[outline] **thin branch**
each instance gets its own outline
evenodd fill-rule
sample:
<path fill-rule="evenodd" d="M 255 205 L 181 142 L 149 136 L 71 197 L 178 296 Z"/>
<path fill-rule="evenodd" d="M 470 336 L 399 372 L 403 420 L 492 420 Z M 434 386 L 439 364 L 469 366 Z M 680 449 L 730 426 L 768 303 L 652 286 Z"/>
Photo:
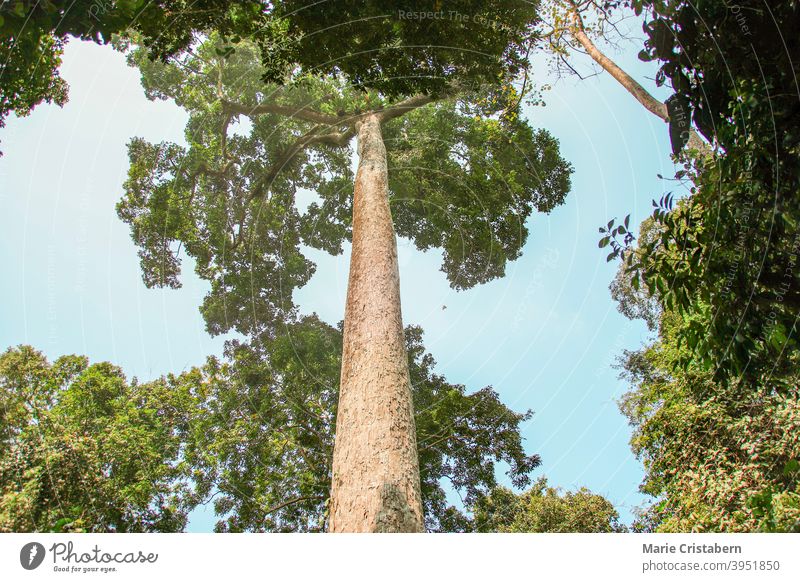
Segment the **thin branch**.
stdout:
<path fill-rule="evenodd" d="M 298 503 L 302 501 L 309 500 L 323 500 L 327 498 L 323 496 L 299 496 L 277 505 L 265 511 L 265 515 L 268 515 L 286 507 L 293 504 Z"/>
<path fill-rule="evenodd" d="M 526 66 L 524 73 L 523 82 L 520 91 L 519 97 L 513 109 L 517 109 L 522 101 L 524 97 L 528 82 L 529 69 Z M 532 46 L 533 45 L 529 45 L 525 57 L 525 61 L 528 61 Z"/>
<path fill-rule="evenodd" d="M 318 111 L 311 109 L 306 106 L 295 107 L 282 105 L 274 103 L 263 103 L 251 106 L 234 102 L 223 98 L 222 100 L 223 109 L 231 113 L 244 115 L 250 117 L 263 114 L 275 114 L 295 118 L 314 123 L 330 126 L 338 126 L 343 125 L 343 121 L 341 117 L 337 116 L 328 115 Z"/>
<path fill-rule="evenodd" d="M 355 134 L 355 129 L 351 127 L 341 132 L 335 132 L 319 133 L 323 127 L 317 125 L 301 136 L 280 155 L 269 168 L 258 180 L 254 186 L 248 201 L 263 196 L 265 187 L 271 183 L 285 166 L 299 153 L 307 147 L 316 144 L 323 144 L 341 147 L 346 146 Z"/>
<path fill-rule="evenodd" d="M 564 55 L 559 53 L 557 58 L 575 75 L 581 80 L 583 81 L 595 75 L 588 76 L 584 76 L 571 65 Z"/>
<path fill-rule="evenodd" d="M 448 440 L 453 439 L 465 444 L 466 446 L 467 442 L 464 438 L 458 436 L 455 434 L 447 434 L 430 443 L 425 445 L 420 444 L 419 451 L 431 450 L 435 450 L 435 448 L 438 444 Z"/>

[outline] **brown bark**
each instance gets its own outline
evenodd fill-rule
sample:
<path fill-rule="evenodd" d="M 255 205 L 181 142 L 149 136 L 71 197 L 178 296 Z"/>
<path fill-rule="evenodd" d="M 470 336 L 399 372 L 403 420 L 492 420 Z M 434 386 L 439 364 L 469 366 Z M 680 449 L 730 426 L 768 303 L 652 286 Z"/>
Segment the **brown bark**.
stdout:
<path fill-rule="evenodd" d="M 423 532 L 423 520 L 415 425 L 401 313 L 396 241 L 388 200 L 388 177 L 386 152 L 381 133 L 381 116 L 377 113 L 364 116 L 358 123 L 358 144 L 359 164 L 354 190 L 352 252 L 345 314 L 343 355 L 333 463 L 330 526 L 331 532 Z"/>
<path fill-rule="evenodd" d="M 598 64 L 615 79 L 639 102 L 649 111 L 666 122 L 669 118 L 666 105 L 655 98 L 640 84 L 597 48 L 591 39 L 586 35 L 581 17 L 573 2 L 573 25 L 571 29 L 572 35 L 594 61 Z M 690 130 L 688 145 L 690 149 L 696 149 L 701 152 L 710 153 L 710 149 L 708 145 L 695 130 Z"/>

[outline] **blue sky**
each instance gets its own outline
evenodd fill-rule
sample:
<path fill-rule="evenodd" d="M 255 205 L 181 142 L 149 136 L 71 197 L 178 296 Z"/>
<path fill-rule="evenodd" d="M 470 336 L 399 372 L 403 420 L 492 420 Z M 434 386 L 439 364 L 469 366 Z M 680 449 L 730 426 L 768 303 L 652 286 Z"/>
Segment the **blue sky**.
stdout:
<path fill-rule="evenodd" d="M 440 374 L 473 390 L 492 384 L 510 408 L 536 412 L 523 429 L 527 450 L 541 454 L 544 463 L 535 475 L 547 475 L 551 483 L 570 491 L 583 485 L 610 498 L 628 523 L 631 509 L 643 501 L 638 489 L 643 471 L 629 449 L 630 430 L 615 401 L 628 389 L 611 366 L 621 350 L 637 348 L 648 336 L 644 323 L 628 321 L 618 313 L 607 289 L 615 268 L 597 246 L 599 225 L 630 212 L 635 225 L 651 211 L 650 200 L 661 196 L 666 186 L 657 176 L 672 171 L 666 127 L 605 74 L 584 79 L 549 79 L 544 65 L 539 78 L 555 86 L 545 94 L 546 106 L 527 110 L 531 125 L 548 129 L 561 141 L 562 155 L 574 165 L 573 188 L 565 204 L 548 215 L 535 215 L 529 222 L 531 233 L 522 258 L 509 266 L 506 277 L 463 293 L 451 290 L 439 269 L 441 258 L 438 252 L 419 253 L 408 241 L 399 240 L 404 321 L 424 327 L 426 347 L 436 357 Z M 198 310 L 207 285 L 185 268 L 181 290 L 147 290 L 142 283 L 134 244 L 114 211 L 127 171 L 126 143 L 131 137 L 182 142 L 186 115 L 172 103 L 147 101 L 137 75 L 112 48 L 73 41 L 67 46 L 61 75 L 70 83 L 70 102 L 63 108 L 41 105 L 28 118 L 10 119 L 0 134 L 0 260 L 6 269 L 0 283 L 0 347 L 30 343 L 51 358 L 70 353 L 87 354 L 92 361 L 111 361 L 142 380 L 189 368 L 222 351 L 223 339 L 208 337 Z M 348 265 L 348 250 L 340 257 L 309 251 L 319 267 L 312 281 L 295 296 L 301 308 L 335 324 L 343 315 Z M 638 61 L 635 42 L 616 61 L 651 89 L 654 67 Z M 189 531 L 209 531 L 216 519 L 208 508 L 193 513 Z M 591 72 L 587 59 L 574 59 L 581 70 Z"/>

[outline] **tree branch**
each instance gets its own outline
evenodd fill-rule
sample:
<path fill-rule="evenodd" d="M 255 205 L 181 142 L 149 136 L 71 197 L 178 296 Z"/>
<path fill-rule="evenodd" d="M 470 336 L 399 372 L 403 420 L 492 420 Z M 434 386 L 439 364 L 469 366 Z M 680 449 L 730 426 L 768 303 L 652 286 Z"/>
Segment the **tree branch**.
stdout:
<path fill-rule="evenodd" d="M 320 133 L 324 127 L 317 125 L 301 136 L 291 145 L 273 162 L 268 171 L 264 173 L 254 186 L 248 201 L 264 195 L 264 187 L 273 181 L 281 170 L 299 153 L 309 146 L 316 144 L 323 144 L 341 147 L 346 146 L 355 134 L 355 129 L 351 127 L 344 131 Z"/>
<path fill-rule="evenodd" d="M 666 122 L 668 122 L 669 118 L 666 105 L 654 97 L 640 84 L 601 51 L 596 46 L 586 33 L 584 23 L 577 3 L 573 0 L 567 0 L 572 7 L 570 11 L 572 20 L 571 34 L 590 56 L 597 63 L 614 78 L 638 101 L 649 111 Z M 691 128 L 688 145 L 691 149 L 696 149 L 703 153 L 710 154 L 710 147 L 695 130 Z"/>
<path fill-rule="evenodd" d="M 412 110 L 424 106 L 436 100 L 434 98 L 426 95 L 416 95 L 399 102 L 387 108 L 375 111 L 374 113 L 378 115 L 380 122 L 383 123 L 392 119 L 399 117 Z M 373 111 L 362 115 L 361 116 L 373 113 Z"/>
<path fill-rule="evenodd" d="M 323 500 L 327 498 L 323 496 L 299 496 L 294 498 L 270 508 L 265 511 L 265 516 L 275 512 L 288 506 L 302 501 L 309 500 Z"/>
<path fill-rule="evenodd" d="M 249 117 L 262 114 L 274 114 L 281 115 L 328 126 L 338 126 L 343 125 L 344 121 L 341 117 L 328 115 L 304 106 L 298 107 L 281 105 L 273 103 L 263 103 L 252 106 L 242 104 L 230 101 L 226 99 L 222 99 L 222 103 L 223 109 L 231 113 L 244 115 Z"/>
<path fill-rule="evenodd" d="M 241 114 L 249 116 L 268 113 L 288 116 L 313 122 L 317 124 L 284 150 L 265 173 L 259 178 L 252 190 L 248 202 L 264 195 L 265 188 L 292 159 L 306 148 L 316 144 L 323 144 L 338 147 L 345 147 L 355 135 L 358 122 L 367 115 L 377 115 L 381 123 L 399 117 L 412 110 L 433 102 L 435 98 L 425 95 L 416 95 L 385 108 L 347 115 L 331 116 L 303 107 L 297 108 L 270 103 L 264 103 L 251 107 L 230 101 L 220 96 L 224 111 L 233 114 Z M 323 131 L 333 126 L 344 127 L 341 131 Z"/>

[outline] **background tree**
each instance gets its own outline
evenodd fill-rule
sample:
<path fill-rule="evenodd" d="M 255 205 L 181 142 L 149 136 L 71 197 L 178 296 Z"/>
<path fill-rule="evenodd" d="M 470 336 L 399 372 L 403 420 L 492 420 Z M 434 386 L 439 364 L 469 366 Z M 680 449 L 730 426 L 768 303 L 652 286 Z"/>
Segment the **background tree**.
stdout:
<path fill-rule="evenodd" d="M 711 372 L 697 364 L 685 367 L 682 363 L 690 349 L 679 343 L 681 328 L 693 322 L 673 310 L 661 316 L 658 340 L 639 351 L 627 352 L 622 361 L 623 376 L 632 383 L 632 390 L 623 397 L 620 406 L 634 428 L 631 444 L 635 453 L 643 461 L 646 473 L 642 491 L 656 498 L 647 515 L 651 529 L 670 532 L 703 531 L 800 531 L 800 410 L 796 378 L 784 389 L 775 389 L 771 383 L 745 382 L 716 383 Z"/>
<path fill-rule="evenodd" d="M 76 531 L 109 532 L 181 531 L 186 524 L 187 514 L 196 502 L 181 454 L 198 396 L 198 375 L 171 376 L 148 383 L 127 382 L 121 370 L 107 363 L 89 365 L 85 357 L 65 356 L 51 363 L 31 347 L 21 346 L 0 354 L 0 531 Z"/>
<path fill-rule="evenodd" d="M 659 296 L 665 307 L 678 309 L 690 322 L 677 328 L 681 342 L 689 347 L 683 362 L 687 367 L 697 360 L 714 371 L 717 381 L 789 384 L 798 348 L 796 322 L 800 301 L 800 281 L 796 266 L 800 240 L 798 196 L 800 177 L 796 162 L 800 140 L 796 88 L 798 46 L 787 32 L 800 23 L 795 2 L 777 2 L 766 11 L 760 2 L 743 2 L 729 7 L 723 3 L 674 1 L 665 3 L 635 2 L 638 10 L 646 9 L 648 39 L 642 57 L 663 62 L 657 80 L 670 83 L 676 92 L 672 102 L 707 138 L 717 144 L 721 152 L 717 159 L 688 159 L 676 177 L 691 182 L 691 195 L 676 205 L 670 195 L 656 202 L 653 215 L 661 235 L 640 247 L 637 252 L 626 252 L 626 240 L 615 254 L 624 256 L 631 279 Z"/>
<path fill-rule="evenodd" d="M 212 359 L 204 370 L 209 382 L 208 397 L 197 417 L 186 461 L 192 465 L 201 492 L 213 492 L 215 510 L 221 518 L 217 531 L 328 531 L 329 507 L 333 452 L 333 431 L 337 408 L 342 346 L 342 332 L 311 315 L 292 324 L 287 332 L 264 344 L 233 343 L 228 346 L 230 362 L 221 364 Z M 431 531 L 454 531 L 465 518 L 459 509 L 447 503 L 446 488 L 460 496 L 465 507 L 470 507 L 496 486 L 496 462 L 507 464 L 509 481 L 518 488 L 529 484 L 529 473 L 540 464 L 539 456 L 525 454 L 520 433 L 520 424 L 530 419 L 530 413 L 518 414 L 504 406 L 491 386 L 468 395 L 464 386 L 451 384 L 434 372 L 435 362 L 422 346 L 420 328 L 407 327 L 406 338 L 413 395 L 426 530 Z"/>
<path fill-rule="evenodd" d="M 639 39 L 633 39 L 627 31 L 627 23 L 634 15 L 631 9 L 631 2 L 627 0 L 548 0 L 540 7 L 541 21 L 536 29 L 537 47 L 549 56 L 550 68 L 557 78 L 574 75 L 584 79 L 589 74 L 581 72 L 581 68 L 575 61 L 575 54 L 585 54 L 602 70 L 613 78 L 648 111 L 669 124 L 671 116 L 681 112 L 671 110 L 674 104 L 672 100 L 661 102 L 638 81 L 621 67 L 608 53 L 603 51 L 597 43 L 604 44 L 619 49 L 622 43 L 633 45 Z M 709 144 L 687 124 L 686 129 L 689 148 L 706 156 L 712 152 Z M 673 152 L 676 156 L 687 143 L 685 139 L 675 141 Z M 523 79 L 523 85 L 534 82 L 525 75 Z"/>
<path fill-rule="evenodd" d="M 16 0 L 0 3 L 0 128 L 4 126 L 6 117 L 12 112 L 19 116 L 28 115 L 35 106 L 43 101 L 61 106 L 67 101 L 68 85 L 59 75 L 63 47 L 72 38 L 100 43 L 109 43 L 113 36 L 131 30 L 136 31 L 142 43 L 148 46 L 153 56 L 164 58 L 188 47 L 195 41 L 198 32 L 212 28 L 227 37 L 262 29 L 266 33 L 271 27 L 263 2 L 246 0 L 233 3 L 216 0 L 173 0 L 151 1 L 133 0 L 118 2 L 99 0 Z"/>
<path fill-rule="evenodd" d="M 525 221 L 535 209 L 547 212 L 562 201 L 569 187 L 570 168 L 558 155 L 557 142 L 545 131 L 534 131 L 518 115 L 519 100 L 510 100 L 493 88 L 477 92 L 461 89 L 453 78 L 447 93 L 418 94 L 397 99 L 376 91 L 359 92 L 346 82 L 296 71 L 281 87 L 263 84 L 262 56 L 249 44 L 239 44 L 231 54 L 215 38 L 171 64 L 149 62 L 141 53 L 132 59 L 142 67 L 144 88 L 151 97 L 172 98 L 191 114 L 187 129 L 188 150 L 173 144 L 152 145 L 136 139 L 130 145 L 131 168 L 125 197 L 118 208 L 139 246 L 146 284 L 177 286 L 180 260 L 176 254 L 181 245 L 196 261 L 198 273 L 213 284 L 202 310 L 212 334 L 233 329 L 260 339 L 274 337 L 277 325 L 293 311 L 290 291 L 308 281 L 314 266 L 300 253 L 300 242 L 338 254 L 345 239 L 352 239 L 351 271 L 344 327 L 344 353 L 333 474 L 332 530 L 421 530 L 422 521 L 413 415 L 400 308 L 395 235 L 388 203 L 392 193 L 399 232 L 412 238 L 419 248 L 444 248 L 444 270 L 454 287 L 463 288 L 503 275 L 506 262 L 518 257 L 528 235 Z M 296 207 L 295 194 L 301 189 L 314 190 L 319 198 L 304 213 Z M 252 124 L 249 136 L 230 133 L 231 122 L 246 115 Z M 349 142 L 358 136 L 359 174 L 351 176 Z M 391 462 L 380 462 L 381 454 L 388 454 Z"/>
<path fill-rule="evenodd" d="M 147 383 L 127 382 L 119 369 L 107 363 L 90 365 L 84 357 L 64 356 L 51 364 L 30 346 L 10 349 L 0 357 L 0 437 L 0 531 L 182 531 L 190 509 L 212 498 L 220 519 L 217 531 L 326 531 L 328 527 L 332 454 L 342 343 L 342 332 L 311 316 L 292 323 L 290 332 L 264 344 L 231 343 L 228 362 L 210 358 L 204 367 Z M 461 497 L 464 507 L 472 506 L 496 486 L 496 462 L 504 463 L 512 486 L 524 488 L 541 459 L 525 453 L 519 428 L 532 413 L 516 413 L 504 406 L 490 386 L 468 395 L 464 386 L 451 384 L 434 372 L 435 362 L 423 347 L 420 328 L 408 327 L 406 337 L 414 396 L 426 528 L 430 531 L 456 531 L 466 519 L 461 510 L 447 503 L 446 488 Z"/>
<path fill-rule="evenodd" d="M 491 494 L 480 499 L 474 508 L 474 516 L 466 524 L 465 531 L 516 533 L 605 533 L 624 532 L 628 529 L 618 521 L 618 513 L 607 499 L 584 488 L 575 491 L 562 493 L 559 489 L 548 487 L 546 478 L 542 477 L 527 491 L 517 494 L 505 488 L 500 487 L 493 490 Z"/>

